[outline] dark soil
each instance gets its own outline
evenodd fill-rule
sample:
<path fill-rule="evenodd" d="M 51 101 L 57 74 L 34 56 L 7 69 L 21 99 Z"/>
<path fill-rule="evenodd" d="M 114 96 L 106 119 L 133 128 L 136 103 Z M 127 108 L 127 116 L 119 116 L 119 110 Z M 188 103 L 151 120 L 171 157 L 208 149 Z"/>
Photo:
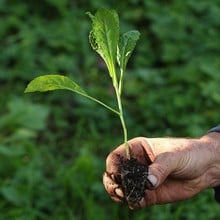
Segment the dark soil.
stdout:
<path fill-rule="evenodd" d="M 151 183 L 147 180 L 148 170 L 148 164 L 144 164 L 140 163 L 137 159 L 133 158 L 123 161 L 120 165 L 120 183 L 123 193 L 124 193 L 125 201 L 130 204 L 133 204 L 138 202 L 144 197 L 145 193 L 145 189 L 148 189 L 153 188 L 152 187 Z"/>

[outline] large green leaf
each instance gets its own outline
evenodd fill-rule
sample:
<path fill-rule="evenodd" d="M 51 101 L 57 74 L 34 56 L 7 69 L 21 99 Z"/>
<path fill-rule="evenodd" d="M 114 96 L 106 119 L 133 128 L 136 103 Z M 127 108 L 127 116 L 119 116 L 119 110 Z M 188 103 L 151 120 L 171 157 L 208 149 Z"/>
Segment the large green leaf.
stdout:
<path fill-rule="evenodd" d="M 59 75 L 45 75 L 36 78 L 29 83 L 24 92 L 26 93 L 31 92 L 37 92 L 35 91 L 43 92 L 55 90 L 63 89 L 72 91 L 77 93 L 91 100 L 96 102 L 113 112 L 117 114 L 119 114 L 119 112 L 109 106 L 97 99 L 93 97 L 88 95 L 79 85 L 72 80 L 65 76 Z"/>
<path fill-rule="evenodd" d="M 117 54 L 117 47 L 119 39 L 119 20 L 117 12 L 115 10 L 105 9 L 99 9 L 94 16 L 89 13 L 88 13 L 90 17 L 92 20 L 92 30 L 90 33 L 89 37 L 92 48 L 97 51 L 104 60 L 109 70 L 111 77 L 115 77 L 113 76 L 112 76 Z"/>
<path fill-rule="evenodd" d="M 40 76 L 31 81 L 28 85 L 25 90 L 25 93 L 30 92 L 37 92 L 35 91 L 43 92 L 55 90 L 64 89 L 73 91 L 83 95 L 86 95 L 86 92 L 76 83 L 72 80 L 65 76 L 59 75 L 43 75 L 45 76 Z"/>
<path fill-rule="evenodd" d="M 118 47 L 117 56 L 117 60 L 121 69 L 125 70 L 127 63 L 133 51 L 140 36 L 140 34 L 138 31 L 132 30 L 133 31 L 129 31 L 120 36 Z"/>

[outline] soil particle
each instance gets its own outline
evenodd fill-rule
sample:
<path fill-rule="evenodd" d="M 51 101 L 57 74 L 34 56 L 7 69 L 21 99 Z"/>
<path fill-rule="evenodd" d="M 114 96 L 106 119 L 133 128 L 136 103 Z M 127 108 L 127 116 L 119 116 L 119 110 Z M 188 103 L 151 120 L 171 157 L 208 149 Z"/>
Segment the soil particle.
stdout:
<path fill-rule="evenodd" d="M 137 203 L 144 197 L 145 193 L 145 189 L 148 189 L 152 187 L 151 183 L 147 180 L 148 170 L 148 164 L 144 164 L 140 163 L 137 159 L 133 158 L 123 161 L 120 165 L 120 183 L 123 193 L 124 193 L 125 201 L 130 204 L 134 204 Z"/>

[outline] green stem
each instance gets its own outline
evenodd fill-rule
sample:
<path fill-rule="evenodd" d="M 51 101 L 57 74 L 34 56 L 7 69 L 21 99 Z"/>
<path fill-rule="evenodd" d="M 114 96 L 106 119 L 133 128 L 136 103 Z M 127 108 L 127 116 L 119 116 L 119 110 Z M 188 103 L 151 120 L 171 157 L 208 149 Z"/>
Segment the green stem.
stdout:
<path fill-rule="evenodd" d="M 129 160 L 130 159 L 130 155 L 128 143 L 127 134 L 127 129 L 124 118 L 123 110 L 121 100 L 120 95 L 118 90 L 116 90 L 116 93 L 118 104 L 120 116 L 120 120 L 122 125 L 124 136 L 124 140 L 126 152 L 126 156 Z"/>
<path fill-rule="evenodd" d="M 119 110 L 119 114 L 121 123 L 123 130 L 124 138 L 124 142 L 125 146 L 126 154 L 127 159 L 130 159 L 130 152 L 128 143 L 127 132 L 127 128 L 125 123 L 123 111 L 121 99 L 122 80 L 122 78 L 123 76 L 120 77 L 120 83 L 118 87 L 118 83 L 116 78 L 113 82 L 113 84 L 115 89 L 117 100 Z M 113 75 L 116 76 L 115 70 L 113 67 Z"/>
<path fill-rule="evenodd" d="M 119 88 L 119 93 L 121 97 L 122 94 L 122 87 L 124 75 L 124 69 L 121 68 L 120 71 L 120 75 Z"/>
<path fill-rule="evenodd" d="M 93 97 L 83 93 L 78 92 L 78 94 L 79 94 L 92 100 L 98 103 L 103 106 L 109 110 L 113 112 L 119 116 L 120 116 L 120 112 L 119 112 L 111 107 L 100 101 Z"/>

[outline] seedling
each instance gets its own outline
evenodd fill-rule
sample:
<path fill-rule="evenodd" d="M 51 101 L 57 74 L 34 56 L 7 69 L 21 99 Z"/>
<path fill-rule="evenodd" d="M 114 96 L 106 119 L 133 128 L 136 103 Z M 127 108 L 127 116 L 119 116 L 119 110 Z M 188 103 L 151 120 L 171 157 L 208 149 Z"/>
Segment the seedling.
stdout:
<path fill-rule="evenodd" d="M 103 9 L 99 9 L 94 15 L 87 13 L 91 19 L 92 23 L 92 29 L 89 35 L 89 40 L 92 47 L 103 59 L 107 67 L 112 83 L 116 96 L 118 109 L 115 109 L 94 97 L 87 94 L 85 90 L 81 88 L 78 84 L 71 79 L 65 76 L 59 75 L 47 75 L 41 76 L 36 78 L 30 82 L 24 92 L 33 92 L 37 91 L 44 92 L 53 90 L 64 89 L 72 91 L 85 97 L 100 104 L 118 116 L 120 120 L 122 126 L 127 159 L 130 160 L 131 158 L 130 152 L 128 144 L 127 129 L 125 122 L 123 111 L 122 100 L 121 101 L 122 96 L 124 77 L 125 72 L 128 61 L 135 47 L 140 35 L 139 31 L 133 30 L 129 31 L 123 34 L 120 34 L 119 25 L 119 20 L 117 12 L 115 10 Z M 124 193 L 130 196 L 134 189 L 135 188 L 131 187 L 131 192 Z"/>
<path fill-rule="evenodd" d="M 99 9 L 94 16 L 89 12 L 87 13 L 92 21 L 92 29 L 89 35 L 90 44 L 95 51 L 102 57 L 106 64 L 110 75 L 115 92 L 118 106 L 118 110 L 114 109 L 101 101 L 89 95 L 75 82 L 69 78 L 65 76 L 59 75 L 47 75 L 41 76 L 36 78 L 30 82 L 24 92 L 33 92 L 37 91 L 44 92 L 54 90 L 63 89 L 70 90 L 88 98 L 100 104 L 119 116 L 123 130 L 124 138 L 124 142 L 126 145 L 126 155 L 129 160 L 130 157 L 129 147 L 127 143 L 127 128 L 125 122 L 121 98 L 123 85 L 124 75 L 126 69 L 127 63 L 135 47 L 136 43 L 139 38 L 140 32 L 133 30 L 120 35 L 119 30 L 119 20 L 117 12 L 113 10 L 103 9 Z M 116 68 L 118 63 L 119 70 Z"/>

